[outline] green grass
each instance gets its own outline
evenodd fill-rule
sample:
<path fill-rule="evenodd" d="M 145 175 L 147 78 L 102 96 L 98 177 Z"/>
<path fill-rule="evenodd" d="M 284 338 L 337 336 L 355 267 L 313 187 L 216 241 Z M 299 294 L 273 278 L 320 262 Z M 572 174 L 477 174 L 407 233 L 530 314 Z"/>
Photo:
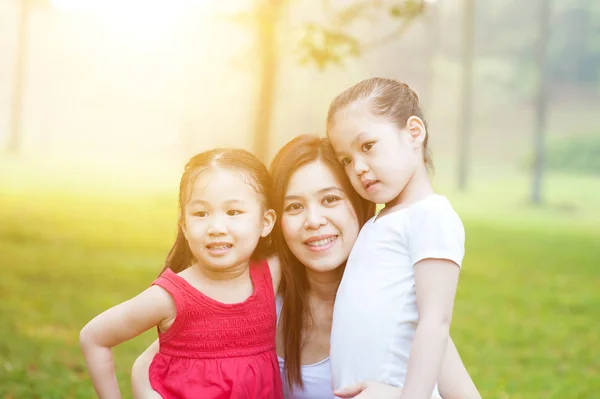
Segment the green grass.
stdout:
<path fill-rule="evenodd" d="M 526 204 L 527 178 L 511 176 L 477 182 L 469 195 L 453 193 L 443 187 L 464 219 L 467 231 L 467 250 L 456 303 L 452 334 L 469 370 L 485 398 L 537 399 L 550 398 L 593 398 L 600 390 L 600 349 L 597 338 L 600 327 L 600 255 L 597 244 L 600 240 L 600 211 L 594 208 L 600 182 L 591 178 L 551 175 L 545 188 L 549 199 L 547 206 L 537 209 Z M 171 183 L 163 190 L 132 190 L 137 183 L 104 185 L 99 179 L 71 187 L 66 180 L 58 185 L 58 176 L 51 184 L 40 173 L 23 172 L 0 175 L 0 398 L 89 398 L 94 396 L 78 345 L 78 333 L 82 326 L 97 313 L 134 295 L 149 285 L 159 270 L 174 235 L 176 194 Z M 155 337 L 155 332 L 151 331 L 115 349 L 117 372 L 124 398 L 130 397 L 129 372 L 134 359 Z"/>

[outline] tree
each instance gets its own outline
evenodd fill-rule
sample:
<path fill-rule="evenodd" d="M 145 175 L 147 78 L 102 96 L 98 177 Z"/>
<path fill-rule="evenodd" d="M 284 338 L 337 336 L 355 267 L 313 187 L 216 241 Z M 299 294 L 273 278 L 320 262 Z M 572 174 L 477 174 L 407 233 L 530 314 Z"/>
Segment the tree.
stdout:
<path fill-rule="evenodd" d="M 458 129 L 459 133 L 458 164 L 458 188 L 462 191 L 466 190 L 467 186 L 469 158 L 470 153 L 469 149 L 472 126 L 472 114 L 474 67 L 475 23 L 475 14 L 476 0 L 463 0 L 462 58 L 461 110 L 459 116 L 459 125 Z"/>
<path fill-rule="evenodd" d="M 548 78 L 552 80 L 554 86 L 600 87 L 600 53 L 598 49 L 600 45 L 600 8 L 595 0 L 570 0 L 568 1 L 555 1 L 552 6 L 553 24 L 552 23 L 553 40 L 548 43 L 547 54 Z M 539 37 L 539 24 L 532 21 L 539 21 L 539 1 L 527 2 L 518 0 L 479 1 L 478 8 L 478 28 L 476 33 L 478 40 L 487 45 L 479 50 L 481 55 L 498 59 L 513 67 L 514 71 L 510 89 L 516 91 L 525 99 L 529 99 L 536 95 L 535 87 L 530 83 L 537 70 L 537 61 L 532 55 L 532 47 Z"/>
<path fill-rule="evenodd" d="M 277 82 L 278 68 L 278 57 L 277 28 L 281 17 L 282 9 L 286 0 L 265 0 L 256 5 L 257 25 L 257 42 L 259 62 L 259 87 L 257 95 L 253 138 L 254 136 L 254 153 L 260 159 L 266 162 L 270 140 L 270 129 Z"/>
<path fill-rule="evenodd" d="M 12 153 L 18 153 L 20 149 L 22 140 L 22 114 L 26 67 L 26 57 L 27 53 L 29 10 L 30 2 L 27 0 L 16 0 L 17 8 L 17 40 L 14 71 L 13 84 L 11 96 L 11 108 L 9 116 L 9 132 L 7 144 L 7 152 Z"/>
<path fill-rule="evenodd" d="M 342 64 L 348 57 L 356 57 L 395 40 L 403 34 L 417 17 L 424 13 L 427 0 L 386 1 L 378 0 L 366 0 L 334 9 L 328 0 L 322 0 L 322 8 L 328 20 L 326 24 L 309 23 L 305 24 L 302 38 L 299 44 L 300 63 L 304 65 L 312 64 L 321 70 L 331 65 Z M 278 58 L 277 28 L 281 21 L 282 10 L 288 0 L 258 0 L 249 15 L 256 22 L 255 27 L 259 57 L 259 87 L 257 97 L 255 122 L 253 135 L 254 139 L 254 152 L 261 160 L 266 161 L 270 140 L 270 129 L 273 105 L 277 84 Z M 352 25 L 356 20 L 374 12 L 387 14 L 397 20 L 398 24 L 385 35 L 366 41 L 359 40 L 351 31 Z"/>
<path fill-rule="evenodd" d="M 550 15 L 550 0 L 539 0 L 539 23 L 538 21 L 539 34 L 536 49 L 536 59 L 539 77 L 538 79 L 534 139 L 534 149 L 533 178 L 531 192 L 531 201 L 535 204 L 542 204 L 542 190 L 541 188 L 543 176 L 546 121 L 548 95 L 547 90 L 548 60 L 548 51 Z"/>

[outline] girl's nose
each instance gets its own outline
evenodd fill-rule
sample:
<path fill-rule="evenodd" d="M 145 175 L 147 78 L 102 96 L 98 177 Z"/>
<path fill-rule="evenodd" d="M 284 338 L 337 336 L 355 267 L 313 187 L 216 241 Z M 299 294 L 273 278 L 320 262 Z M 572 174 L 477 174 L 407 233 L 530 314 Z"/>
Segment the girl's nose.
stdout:
<path fill-rule="evenodd" d="M 360 176 L 366 172 L 368 171 L 368 167 L 366 163 L 363 161 L 359 159 L 358 159 L 353 162 L 355 173 L 359 176 Z"/>
<path fill-rule="evenodd" d="M 227 231 L 225 224 L 222 220 L 222 219 L 216 216 L 213 216 L 210 221 L 208 226 L 207 233 L 212 236 L 226 235 L 226 229 Z"/>

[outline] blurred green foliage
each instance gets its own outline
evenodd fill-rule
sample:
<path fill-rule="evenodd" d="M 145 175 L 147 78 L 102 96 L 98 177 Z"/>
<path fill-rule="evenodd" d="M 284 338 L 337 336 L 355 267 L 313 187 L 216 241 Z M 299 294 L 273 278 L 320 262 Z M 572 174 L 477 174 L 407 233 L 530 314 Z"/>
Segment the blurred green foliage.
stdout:
<path fill-rule="evenodd" d="M 554 85 L 593 85 L 600 88 L 600 4 L 593 0 L 558 0 L 551 2 L 552 18 L 548 53 L 549 61 L 549 76 Z M 532 76 L 536 76 L 534 45 L 538 39 L 538 28 L 539 1 L 524 2 L 517 0 L 498 0 L 491 2 L 480 1 L 477 5 L 477 27 L 478 55 L 484 58 L 502 58 L 521 73 L 514 75 L 513 85 L 517 90 L 523 85 L 529 86 Z"/>
<path fill-rule="evenodd" d="M 586 173 L 600 175 L 600 132 L 594 134 L 573 136 L 574 137 L 564 137 L 549 142 L 546 154 L 546 165 L 548 169 L 563 172 Z"/>
<path fill-rule="evenodd" d="M 546 147 L 544 162 L 545 170 L 575 174 L 587 174 L 600 176 L 600 133 L 592 133 L 594 134 L 553 137 L 548 141 Z M 532 156 L 528 155 L 524 163 L 527 169 L 532 167 Z"/>

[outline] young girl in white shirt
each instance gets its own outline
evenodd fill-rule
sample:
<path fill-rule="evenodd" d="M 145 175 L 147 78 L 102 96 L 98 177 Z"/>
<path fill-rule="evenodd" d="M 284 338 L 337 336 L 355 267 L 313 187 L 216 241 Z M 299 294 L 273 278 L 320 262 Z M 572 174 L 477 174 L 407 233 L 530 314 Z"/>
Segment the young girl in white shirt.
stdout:
<path fill-rule="evenodd" d="M 435 194 L 428 176 L 428 168 L 431 164 L 427 146 L 428 138 L 427 126 L 416 94 L 405 84 L 391 79 L 373 78 L 361 82 L 340 94 L 331 104 L 327 120 L 327 133 L 339 161 L 343 166 L 355 190 L 366 199 L 386 206 L 379 214 L 368 221 L 362 229 L 352 250 L 335 301 L 331 337 L 331 369 L 335 393 L 341 397 L 351 397 L 362 390 L 359 397 L 380 399 L 388 395 L 408 399 L 424 399 L 439 395 L 437 384 L 448 343 L 455 293 L 464 252 L 464 229 L 461 220 L 445 197 Z M 403 389 L 391 390 L 378 383 L 361 383 L 365 381 L 375 381 Z"/>

